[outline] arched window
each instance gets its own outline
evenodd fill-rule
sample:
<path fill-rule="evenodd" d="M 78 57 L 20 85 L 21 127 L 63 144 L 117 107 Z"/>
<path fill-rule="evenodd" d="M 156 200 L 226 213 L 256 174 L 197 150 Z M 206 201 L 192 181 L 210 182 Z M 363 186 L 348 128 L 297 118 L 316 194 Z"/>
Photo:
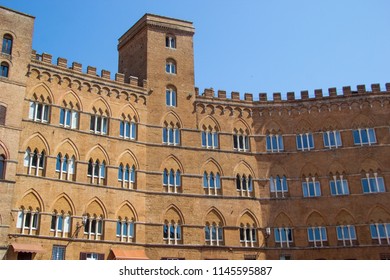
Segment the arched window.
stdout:
<path fill-rule="evenodd" d="M 303 196 L 306 197 L 316 197 L 321 196 L 321 191 L 320 182 L 316 180 L 316 178 L 312 176 L 308 176 L 310 177 L 305 177 L 302 183 Z"/>
<path fill-rule="evenodd" d="M 172 59 L 168 59 L 167 61 L 166 59 L 166 72 L 170 74 L 176 74 L 177 72 L 176 66 L 176 62 Z"/>
<path fill-rule="evenodd" d="M 242 196 L 245 196 L 250 197 L 253 190 L 253 186 L 252 179 L 251 175 L 248 176 L 244 174 L 242 176 L 238 174 L 236 176 L 236 189 L 238 193 Z"/>
<path fill-rule="evenodd" d="M 180 144 L 180 131 L 179 127 L 172 125 L 168 125 L 165 127 L 163 127 L 162 134 L 162 142 L 165 144 L 171 145 L 175 145 L 175 146 Z"/>
<path fill-rule="evenodd" d="M 129 139 L 133 140 L 136 139 L 136 131 L 137 125 L 135 121 L 133 120 L 128 120 L 124 119 L 120 121 L 120 137 L 122 137 L 124 139 Z"/>
<path fill-rule="evenodd" d="M 4 154 L 0 155 L 0 179 L 5 179 L 5 175 L 6 159 L 4 155 L 2 155 Z"/>
<path fill-rule="evenodd" d="M 39 209 L 34 210 L 31 208 L 25 209 L 23 208 L 18 211 L 18 215 L 16 228 L 20 228 L 21 229 L 21 233 L 24 234 L 33 235 L 38 234 L 39 222 L 40 215 L 39 210 Z"/>
<path fill-rule="evenodd" d="M 133 165 L 130 167 L 129 163 L 128 165 L 127 163 L 125 167 L 123 163 L 121 163 L 118 168 L 118 180 L 121 184 L 121 187 L 124 188 L 134 189 L 135 187 L 135 166 Z"/>
<path fill-rule="evenodd" d="M 266 148 L 267 152 L 279 152 L 284 150 L 283 139 L 282 135 L 276 134 L 268 134 L 266 137 Z"/>
<path fill-rule="evenodd" d="M 166 104 L 167 106 L 176 107 L 177 102 L 176 101 L 176 91 L 173 87 L 169 87 L 167 88 L 166 89 Z"/>
<path fill-rule="evenodd" d="M 164 169 L 163 174 L 163 185 L 167 192 L 179 193 L 181 186 L 181 174 L 180 170 L 176 170 L 176 172 L 172 169 L 171 168 L 169 172 L 167 169 Z"/>
<path fill-rule="evenodd" d="M 330 174 L 329 183 L 330 187 L 331 195 L 335 196 L 342 195 L 348 195 L 349 193 L 348 181 L 342 173 L 341 175 L 337 173 L 334 175 Z"/>
<path fill-rule="evenodd" d="M 40 101 L 36 99 L 37 100 L 30 101 L 29 115 L 29 119 L 34 120 L 32 121 L 46 123 L 49 121 L 50 105 L 51 104 L 47 104 L 48 100 L 46 102 L 42 101 Z"/>
<path fill-rule="evenodd" d="M 0 65 L 0 76 L 2 77 L 6 77 L 6 79 L 9 75 L 9 64 L 6 62 L 2 62 Z"/>
<path fill-rule="evenodd" d="M 249 151 L 249 136 L 240 129 L 239 131 L 235 131 L 233 135 L 233 146 L 234 150 L 239 151 Z"/>
<path fill-rule="evenodd" d="M 220 195 L 221 193 L 221 182 L 220 175 L 218 172 L 214 174 L 213 172 L 210 172 L 210 175 L 209 173 L 205 171 L 203 174 L 203 187 L 206 194 L 211 195 Z"/>
<path fill-rule="evenodd" d="M 180 244 L 182 239 L 182 235 L 181 224 L 180 226 L 179 222 L 171 221 L 172 222 L 165 221 L 163 228 L 163 239 L 165 240 L 167 244 L 172 244 L 177 245 L 179 242 Z"/>
<path fill-rule="evenodd" d="M 174 49 L 176 48 L 176 38 L 172 35 L 167 35 L 166 38 L 165 44 L 167 48 Z"/>
<path fill-rule="evenodd" d="M 256 235 L 257 230 L 255 226 L 248 223 L 246 224 L 241 224 L 240 227 L 239 232 L 240 230 L 240 243 L 245 247 L 254 247 L 256 242 L 256 238 L 257 234 Z"/>
<path fill-rule="evenodd" d="M 289 227 L 275 227 L 274 229 L 274 233 L 275 243 L 281 247 L 285 247 L 289 248 L 293 242 L 293 232 L 291 228 Z"/>
<path fill-rule="evenodd" d="M 120 240 L 120 242 L 133 242 L 135 235 L 135 228 L 134 220 L 132 219 L 124 218 L 126 219 L 121 219 L 121 217 L 118 217 L 116 231 L 116 235 Z"/>
<path fill-rule="evenodd" d="M 92 158 L 91 158 L 88 163 L 88 167 L 87 176 L 90 177 L 91 177 L 91 184 L 99 184 L 97 185 L 105 184 L 105 183 L 106 163 L 105 163 L 104 159 L 101 163 L 98 158 L 95 162 L 94 162 Z"/>
<path fill-rule="evenodd" d="M 62 213 L 55 212 L 52 214 L 51 225 L 51 231 L 54 232 L 54 236 L 57 237 L 61 236 L 62 237 L 67 237 L 67 233 L 69 233 L 70 232 L 71 218 L 69 213 Z"/>
<path fill-rule="evenodd" d="M 287 196 L 288 194 L 288 188 L 286 176 L 279 177 L 281 176 L 277 175 L 276 177 L 271 176 L 270 179 L 270 190 L 271 196 L 278 198 L 283 198 Z"/>
<path fill-rule="evenodd" d="M 73 108 L 61 108 L 60 111 L 60 124 L 61 126 L 73 129 L 77 129 L 78 128 L 79 116 L 79 112 Z"/>
<path fill-rule="evenodd" d="M 10 34 L 6 34 L 3 36 L 2 49 L 2 53 L 4 54 L 11 55 L 12 53 L 13 38 L 12 37 Z"/>
<path fill-rule="evenodd" d="M 207 222 L 204 229 L 205 233 L 205 238 L 206 244 L 210 245 L 215 246 L 223 245 L 223 227 L 221 223 L 211 222 L 212 223 Z"/>
<path fill-rule="evenodd" d="M 66 154 L 64 157 L 60 152 L 57 156 L 56 161 L 56 171 L 59 175 L 59 179 L 62 180 L 62 179 L 69 180 L 73 180 L 73 175 L 75 171 L 75 158 L 74 156 L 70 157 Z"/>
<path fill-rule="evenodd" d="M 101 236 L 103 233 L 103 217 L 94 215 L 94 216 L 87 215 L 87 217 L 84 224 L 84 234 L 88 236 L 88 239 L 93 239 L 97 240 L 101 238 Z"/>
<path fill-rule="evenodd" d="M 91 114 L 90 123 L 90 130 L 92 133 L 106 135 L 108 132 L 108 118 L 107 113 L 104 113 L 101 109 L 97 110 L 94 108 L 93 107 L 94 114 Z"/>
<path fill-rule="evenodd" d="M 366 172 L 361 179 L 362 189 L 363 187 L 363 193 L 374 193 L 385 192 L 385 187 L 384 180 L 382 176 L 376 172 Z"/>
<path fill-rule="evenodd" d="M 24 166 L 27 167 L 27 174 L 29 175 L 34 174 L 37 176 L 41 175 L 42 177 L 44 174 L 45 162 L 46 158 L 44 149 L 41 153 L 36 148 L 32 153 L 30 149 L 31 148 L 27 148 L 25 153 L 24 160 Z M 33 173 L 34 169 L 36 171 Z"/>
<path fill-rule="evenodd" d="M 210 149 L 215 149 L 219 147 L 218 135 L 217 131 L 207 129 L 207 130 L 202 131 L 201 137 L 202 143 L 202 147 L 204 147 Z"/>

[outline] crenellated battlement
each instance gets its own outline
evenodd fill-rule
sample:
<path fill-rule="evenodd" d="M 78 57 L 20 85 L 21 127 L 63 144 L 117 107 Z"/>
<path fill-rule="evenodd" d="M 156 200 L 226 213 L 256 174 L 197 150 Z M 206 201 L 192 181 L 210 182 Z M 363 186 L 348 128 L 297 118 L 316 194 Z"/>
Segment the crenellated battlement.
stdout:
<path fill-rule="evenodd" d="M 72 62 L 71 66 L 68 66 L 68 60 L 64 58 L 58 57 L 57 60 L 57 64 L 53 63 L 53 58 L 51 54 L 45 53 L 39 54 L 33 49 L 31 56 L 32 61 L 36 61 L 40 62 L 61 68 L 65 69 L 68 71 L 72 71 L 77 74 L 84 74 L 92 77 L 96 77 L 108 81 L 128 85 L 136 87 L 141 87 L 145 89 L 147 88 L 147 80 L 139 81 L 138 77 L 129 76 L 127 81 L 123 73 L 115 73 L 114 78 L 115 79 L 111 79 L 111 72 L 107 70 L 101 70 L 100 75 L 97 72 L 97 68 L 92 66 L 87 66 L 85 74 L 82 69 L 82 64 L 78 62 Z"/>
<path fill-rule="evenodd" d="M 321 89 L 315 89 L 311 95 L 307 90 L 300 91 L 300 97 L 296 96 L 295 92 L 287 92 L 284 99 L 282 97 L 282 93 L 278 92 L 273 93 L 270 99 L 267 93 L 258 93 L 258 99 L 255 99 L 253 93 L 245 93 L 242 100 L 240 92 L 231 92 L 230 98 L 227 97 L 227 93 L 223 90 L 219 90 L 215 93 L 213 88 L 204 89 L 203 93 L 199 94 L 199 88 L 195 88 L 196 97 L 200 99 L 211 99 L 215 101 L 231 102 L 250 103 L 256 102 L 265 103 L 277 103 L 281 102 L 304 101 L 318 101 L 331 98 L 342 97 L 360 96 L 367 94 L 390 93 L 390 83 L 386 83 L 384 88 L 379 84 L 371 84 L 368 90 L 365 85 L 359 85 L 354 89 L 350 86 L 344 86 L 341 90 L 334 87 L 328 89 L 326 92 Z"/>

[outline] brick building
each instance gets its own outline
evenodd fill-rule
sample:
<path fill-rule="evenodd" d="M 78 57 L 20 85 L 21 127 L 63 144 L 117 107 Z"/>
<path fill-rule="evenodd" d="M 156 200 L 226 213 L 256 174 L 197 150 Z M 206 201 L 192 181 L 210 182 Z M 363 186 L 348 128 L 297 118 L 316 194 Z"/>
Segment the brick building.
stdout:
<path fill-rule="evenodd" d="M 226 92 L 207 89 L 201 94 L 194 84 L 193 26 L 191 22 L 148 14 L 144 16 L 118 40 L 118 71 L 112 80 L 110 71 L 102 70 L 100 74 L 90 65 L 84 74 L 81 64 L 60 58 L 54 64 L 51 54 L 38 54 L 31 49 L 34 17 L 6 8 L 0 7 L 1 64 L 0 87 L 0 258 L 7 259 L 381 259 L 390 258 L 390 214 L 388 186 L 390 178 L 390 103 L 390 84 L 365 86 L 345 87 L 340 92 L 331 87 L 327 93 L 317 89 L 313 97 L 307 92 L 301 92 L 299 99 L 291 91 L 283 101 L 279 92 L 270 101 L 263 92 L 255 100 L 252 94 L 245 94 L 243 100 L 236 91 L 228 98 Z"/>

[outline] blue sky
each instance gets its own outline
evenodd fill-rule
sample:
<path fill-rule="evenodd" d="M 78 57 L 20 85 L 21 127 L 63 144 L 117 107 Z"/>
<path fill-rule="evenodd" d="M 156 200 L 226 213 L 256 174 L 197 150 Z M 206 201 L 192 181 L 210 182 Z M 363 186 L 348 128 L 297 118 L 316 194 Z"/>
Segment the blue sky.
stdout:
<path fill-rule="evenodd" d="M 195 60 L 195 81 L 201 92 L 206 88 L 212 87 L 216 90 L 237 91 L 241 93 L 253 93 L 256 100 L 259 92 L 267 92 L 270 96 L 274 92 L 281 92 L 283 97 L 288 91 L 294 91 L 298 94 L 301 90 L 309 90 L 312 96 L 314 89 L 322 88 L 325 92 L 330 87 L 342 88 L 349 85 L 354 89 L 359 84 L 380 83 L 382 87 L 389 81 L 390 47 L 390 0 L 331 0 L 323 1 L 297 0 L 293 1 L 283 0 L 268 1 L 258 0 L 231 1 L 227 0 L 198 0 L 194 1 L 174 0 L 110 0 L 69 0 L 65 1 L 47 0 L 0 0 L 0 5 L 36 16 L 33 47 L 39 53 L 46 52 L 52 54 L 55 61 L 57 57 L 67 58 L 69 64 L 74 61 L 82 63 L 84 70 L 88 64 L 97 67 L 99 74 L 102 69 L 110 70 L 112 74 L 117 72 L 117 39 L 140 18 L 146 13 L 150 13 L 187 20 L 193 22 L 196 30 L 194 38 Z"/>

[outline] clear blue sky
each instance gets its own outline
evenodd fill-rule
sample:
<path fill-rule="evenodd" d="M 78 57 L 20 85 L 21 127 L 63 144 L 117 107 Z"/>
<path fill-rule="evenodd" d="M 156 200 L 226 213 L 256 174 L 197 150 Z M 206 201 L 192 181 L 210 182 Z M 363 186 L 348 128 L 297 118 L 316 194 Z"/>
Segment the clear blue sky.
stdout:
<path fill-rule="evenodd" d="M 68 0 L 64 1 L 48 0 L 0 0 L 0 5 L 36 16 L 33 47 L 39 53 L 46 52 L 52 54 L 55 61 L 57 57 L 67 58 L 69 65 L 73 60 L 82 63 L 84 70 L 88 64 L 97 67 L 99 74 L 101 69 L 111 70 L 112 75 L 117 72 L 117 40 L 127 29 L 146 13 L 150 13 L 192 21 L 196 29 L 194 38 L 195 58 L 195 73 L 196 85 L 202 93 L 204 88 L 212 87 L 216 90 L 236 91 L 254 93 L 256 100 L 259 92 L 281 92 L 283 96 L 289 91 L 309 90 L 311 95 L 316 88 L 323 88 L 326 92 L 329 87 L 341 88 L 348 85 L 355 89 L 358 84 L 380 83 L 384 87 L 385 83 L 390 81 L 389 73 L 390 61 L 390 0 L 328 0 L 324 1 L 302 0 L 277 0 L 273 1 L 253 0 L 232 1 L 228 0 L 165 0 L 161 1 L 153 0 Z"/>

